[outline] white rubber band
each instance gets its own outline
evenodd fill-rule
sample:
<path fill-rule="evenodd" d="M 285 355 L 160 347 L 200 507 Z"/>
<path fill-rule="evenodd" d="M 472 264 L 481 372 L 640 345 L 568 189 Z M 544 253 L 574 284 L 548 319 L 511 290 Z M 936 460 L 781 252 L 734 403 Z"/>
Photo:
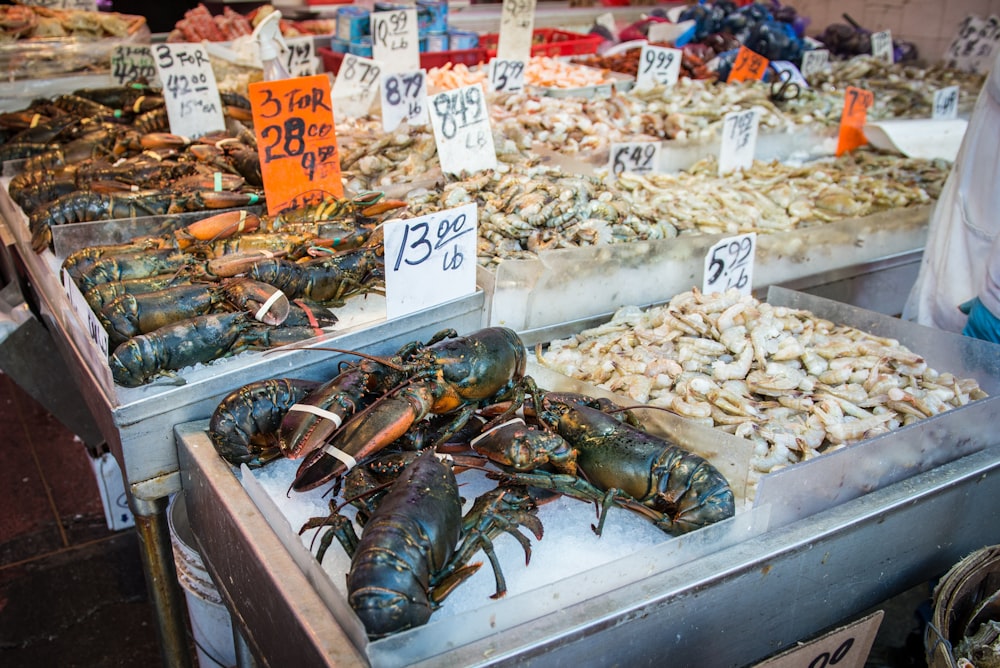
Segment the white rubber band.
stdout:
<path fill-rule="evenodd" d="M 30 123 L 29 128 L 33 129 L 37 127 L 41 121 L 42 117 L 40 113 L 35 113 L 32 118 Z"/>
<path fill-rule="evenodd" d="M 515 424 L 519 423 L 523 425 L 525 423 L 523 419 L 519 417 L 515 417 L 484 432 L 469 441 L 469 446 L 474 446 L 479 441 L 489 435 L 493 432 L 511 424 Z"/>
<path fill-rule="evenodd" d="M 263 318 L 274 304 L 276 302 L 286 295 L 280 290 L 276 290 L 263 304 L 254 315 L 254 318 L 259 321 L 263 321 Z"/>
<path fill-rule="evenodd" d="M 141 110 L 142 104 L 145 98 L 144 94 L 135 100 L 133 107 L 133 114 L 139 114 Z"/>
<path fill-rule="evenodd" d="M 357 460 L 352 456 L 330 444 L 326 446 L 323 450 L 325 453 L 329 454 L 344 463 L 348 471 L 354 468 L 357 464 Z"/>
<path fill-rule="evenodd" d="M 240 217 L 237 228 L 237 233 L 241 233 L 245 230 L 245 226 L 247 217 L 247 210 L 240 210 Z"/>
<path fill-rule="evenodd" d="M 342 418 L 338 415 L 332 412 L 313 405 L 303 404 L 298 403 L 293 405 L 289 408 L 289 411 L 306 412 L 329 420 L 334 423 L 336 428 L 340 427 L 342 423 Z"/>

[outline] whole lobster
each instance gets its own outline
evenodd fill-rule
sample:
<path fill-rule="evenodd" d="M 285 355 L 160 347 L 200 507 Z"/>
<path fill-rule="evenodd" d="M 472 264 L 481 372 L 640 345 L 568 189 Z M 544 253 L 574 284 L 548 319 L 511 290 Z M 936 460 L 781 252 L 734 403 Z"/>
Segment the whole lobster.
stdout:
<path fill-rule="evenodd" d="M 506 593 L 502 574 L 492 548 L 492 538 L 504 532 L 514 535 L 525 549 L 526 561 L 530 559 L 530 542 L 517 529 L 524 525 L 540 540 L 543 528 L 535 515 L 535 505 L 523 490 L 493 490 L 479 500 L 463 520 L 457 483 L 451 467 L 442 463 L 430 449 L 420 452 L 394 453 L 392 458 L 406 466 L 380 499 L 362 501 L 358 516 L 363 523 L 363 533 L 359 540 L 350 521 L 334 511 L 330 516 L 310 519 L 299 532 L 327 526 L 317 557 L 320 561 L 335 536 L 352 558 L 347 580 L 349 604 L 361 620 L 370 638 L 375 639 L 427 623 L 432 613 L 452 591 L 480 568 L 481 563 L 468 564 L 469 558 L 481 547 L 489 556 L 497 581 L 496 599 Z M 372 469 L 364 466 L 352 470 L 352 475 L 363 474 Z"/>
<path fill-rule="evenodd" d="M 540 396 L 533 389 L 539 428 L 530 427 L 523 422 L 510 422 L 485 433 L 473 442 L 474 449 L 492 461 L 511 467 L 514 472 L 498 474 L 501 480 L 554 490 L 572 497 L 602 504 L 601 519 L 594 531 L 601 533 L 609 505 L 614 504 L 646 516 L 664 531 L 676 536 L 730 517 L 735 513 L 734 496 L 728 483 L 721 473 L 704 459 L 620 419 L 611 413 L 621 409 L 609 402 L 571 393 L 545 393 Z M 538 469 L 543 464 L 552 464 L 556 474 Z"/>

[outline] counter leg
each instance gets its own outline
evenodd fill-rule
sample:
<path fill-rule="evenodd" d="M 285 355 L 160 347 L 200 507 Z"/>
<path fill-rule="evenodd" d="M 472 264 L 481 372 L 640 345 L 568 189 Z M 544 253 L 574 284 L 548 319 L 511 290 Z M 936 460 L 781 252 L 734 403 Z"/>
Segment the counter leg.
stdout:
<path fill-rule="evenodd" d="M 152 604 L 160 642 L 164 666 L 170 668 L 190 668 L 193 664 L 187 636 L 187 628 L 184 614 L 185 604 L 182 592 L 177 579 L 166 514 L 169 497 L 147 500 L 128 495 L 134 516 L 147 585 Z"/>

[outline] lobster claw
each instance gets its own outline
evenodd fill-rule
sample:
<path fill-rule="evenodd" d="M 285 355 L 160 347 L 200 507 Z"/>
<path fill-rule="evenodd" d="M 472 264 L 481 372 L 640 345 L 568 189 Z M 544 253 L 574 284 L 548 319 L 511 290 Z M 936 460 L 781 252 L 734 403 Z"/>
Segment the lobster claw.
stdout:
<path fill-rule="evenodd" d="M 440 396 L 443 387 L 431 380 L 405 386 L 352 416 L 339 429 L 334 425 L 335 432 L 327 445 L 318 447 L 311 451 L 300 466 L 291 487 L 296 491 L 305 491 L 316 487 L 344 473 L 355 465 L 358 460 L 371 456 L 408 432 L 412 425 L 433 412 L 443 413 L 448 411 L 440 405 L 442 399 L 447 402 L 448 398 Z M 452 431 L 446 430 L 448 436 L 464 424 L 472 413 L 472 408 L 459 412 L 452 422 Z M 311 440 L 315 443 L 320 434 L 314 433 Z"/>
<path fill-rule="evenodd" d="M 196 240 L 205 241 L 210 241 L 222 238 L 227 238 L 236 234 L 255 231 L 259 228 L 260 218 L 256 214 L 242 210 L 221 213 L 202 219 L 174 232 L 179 248 L 183 250 L 194 244 Z"/>
<path fill-rule="evenodd" d="M 175 134 L 160 132 L 144 134 L 140 140 L 140 144 L 143 149 L 182 148 L 190 144 L 191 140 L 186 137 Z"/>
<path fill-rule="evenodd" d="M 231 208 L 254 205 L 263 202 L 262 196 L 258 194 L 250 192 L 234 192 L 222 190 L 223 191 L 201 191 L 198 195 L 205 207 L 211 209 Z"/>
<path fill-rule="evenodd" d="M 247 278 L 236 278 L 226 283 L 223 288 L 228 299 L 237 306 L 252 313 L 254 319 L 271 326 L 278 326 L 284 323 L 290 312 L 291 305 L 286 295 L 279 289 L 264 283 Z"/>

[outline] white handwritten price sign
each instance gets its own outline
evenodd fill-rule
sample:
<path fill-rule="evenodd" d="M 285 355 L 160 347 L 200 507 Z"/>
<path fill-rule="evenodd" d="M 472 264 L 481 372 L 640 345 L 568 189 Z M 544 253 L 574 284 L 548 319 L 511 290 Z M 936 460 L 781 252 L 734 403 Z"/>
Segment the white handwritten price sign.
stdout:
<path fill-rule="evenodd" d="M 497 58 L 515 61 L 526 61 L 530 60 L 533 35 L 534 16 L 536 5 L 536 0 L 503 0 L 497 48 Z"/>
<path fill-rule="evenodd" d="M 150 45 L 116 45 L 113 50 L 110 61 L 110 69 L 111 85 L 120 86 L 139 80 L 152 84 L 156 82 L 156 70 Z"/>
<path fill-rule="evenodd" d="M 344 58 L 333 86 L 332 93 L 336 117 L 361 117 L 368 114 L 380 88 L 381 68 L 375 61 L 348 54 Z"/>
<path fill-rule="evenodd" d="M 670 87 L 674 86 L 679 78 L 682 54 L 681 50 L 667 47 L 654 46 L 647 44 L 641 47 L 640 58 L 636 78 L 636 87 L 646 89 L 659 85 Z"/>
<path fill-rule="evenodd" d="M 495 58 L 489 64 L 489 78 L 490 88 L 496 92 L 518 92 L 523 90 L 526 61 Z"/>
<path fill-rule="evenodd" d="M 807 81 L 811 80 L 817 74 L 826 70 L 829 66 L 829 51 L 826 49 L 816 49 L 803 52 L 802 59 L 801 74 Z"/>
<path fill-rule="evenodd" d="M 871 33 L 871 48 L 873 57 L 886 63 L 891 65 L 894 61 L 894 54 L 892 38 L 890 29 L 882 31 Z"/>
<path fill-rule="evenodd" d="M 788 71 L 788 82 L 797 84 L 802 89 L 808 88 L 809 84 L 795 64 L 789 61 L 775 60 L 770 63 L 771 67 L 780 75 Z"/>
<path fill-rule="evenodd" d="M 932 116 L 933 119 L 953 119 L 957 118 L 960 89 L 957 85 L 936 90 L 934 94 Z"/>
<path fill-rule="evenodd" d="M 413 71 L 420 68 L 419 55 L 419 42 L 416 9 L 402 9 L 392 11 L 372 12 L 371 17 L 372 58 L 381 64 L 384 71 L 399 72 Z"/>
<path fill-rule="evenodd" d="M 459 174 L 464 171 L 472 173 L 497 167 L 497 159 L 483 89 L 480 83 L 440 93 L 429 98 L 431 121 L 442 171 L 452 174 Z"/>
<path fill-rule="evenodd" d="M 474 202 L 457 208 L 438 212 L 412 219 L 389 221 L 384 224 L 387 318 L 391 319 L 471 294 L 475 291 L 477 239 L 477 211 Z"/>
<path fill-rule="evenodd" d="M 724 291 L 734 288 L 748 296 L 751 292 L 756 239 L 756 233 L 748 233 L 742 235 L 724 238 L 711 247 L 705 258 L 702 293 L 707 294 Z"/>
<path fill-rule="evenodd" d="M 288 48 L 281 56 L 285 68 L 291 77 L 311 76 L 319 73 L 319 61 L 314 48 L 314 39 L 310 36 L 284 38 Z"/>
<path fill-rule="evenodd" d="M 162 43 L 153 46 L 154 61 L 162 86 L 171 132 L 180 135 L 194 137 L 225 129 L 225 123 L 218 89 L 206 48 L 199 44 L 177 43 Z"/>
<path fill-rule="evenodd" d="M 250 84 L 249 91 L 263 179 L 267 195 L 268 214 L 275 215 L 290 208 L 297 208 L 332 197 L 343 197 L 343 189 L 340 167 L 340 158 L 335 130 L 329 79 L 326 74 Z"/>
<path fill-rule="evenodd" d="M 861 668 L 865 666 L 884 613 L 880 610 L 857 621 L 828 633 L 818 638 L 795 647 L 772 658 L 755 665 L 754 668 Z"/>
<path fill-rule="evenodd" d="M 732 112 L 725 115 L 719 156 L 719 175 L 725 174 L 740 169 L 749 169 L 752 165 L 755 152 L 759 120 L 759 116 L 754 108 L 739 112 Z"/>
<path fill-rule="evenodd" d="M 618 175 L 624 172 L 647 174 L 657 171 L 660 154 L 660 142 L 626 142 L 624 143 L 612 143 L 609 158 L 608 168 L 613 174 Z"/>
<path fill-rule="evenodd" d="M 424 70 L 417 70 L 412 72 L 390 73 L 382 75 L 381 96 L 383 130 L 390 133 L 404 121 L 412 122 L 418 124 L 427 124 L 427 97 L 426 76 Z"/>
<path fill-rule="evenodd" d="M 88 336 L 98 347 L 105 356 L 109 353 L 109 339 L 106 331 L 77 286 L 73 281 L 66 269 L 61 269 L 61 283 L 73 309 L 85 324 Z"/>

